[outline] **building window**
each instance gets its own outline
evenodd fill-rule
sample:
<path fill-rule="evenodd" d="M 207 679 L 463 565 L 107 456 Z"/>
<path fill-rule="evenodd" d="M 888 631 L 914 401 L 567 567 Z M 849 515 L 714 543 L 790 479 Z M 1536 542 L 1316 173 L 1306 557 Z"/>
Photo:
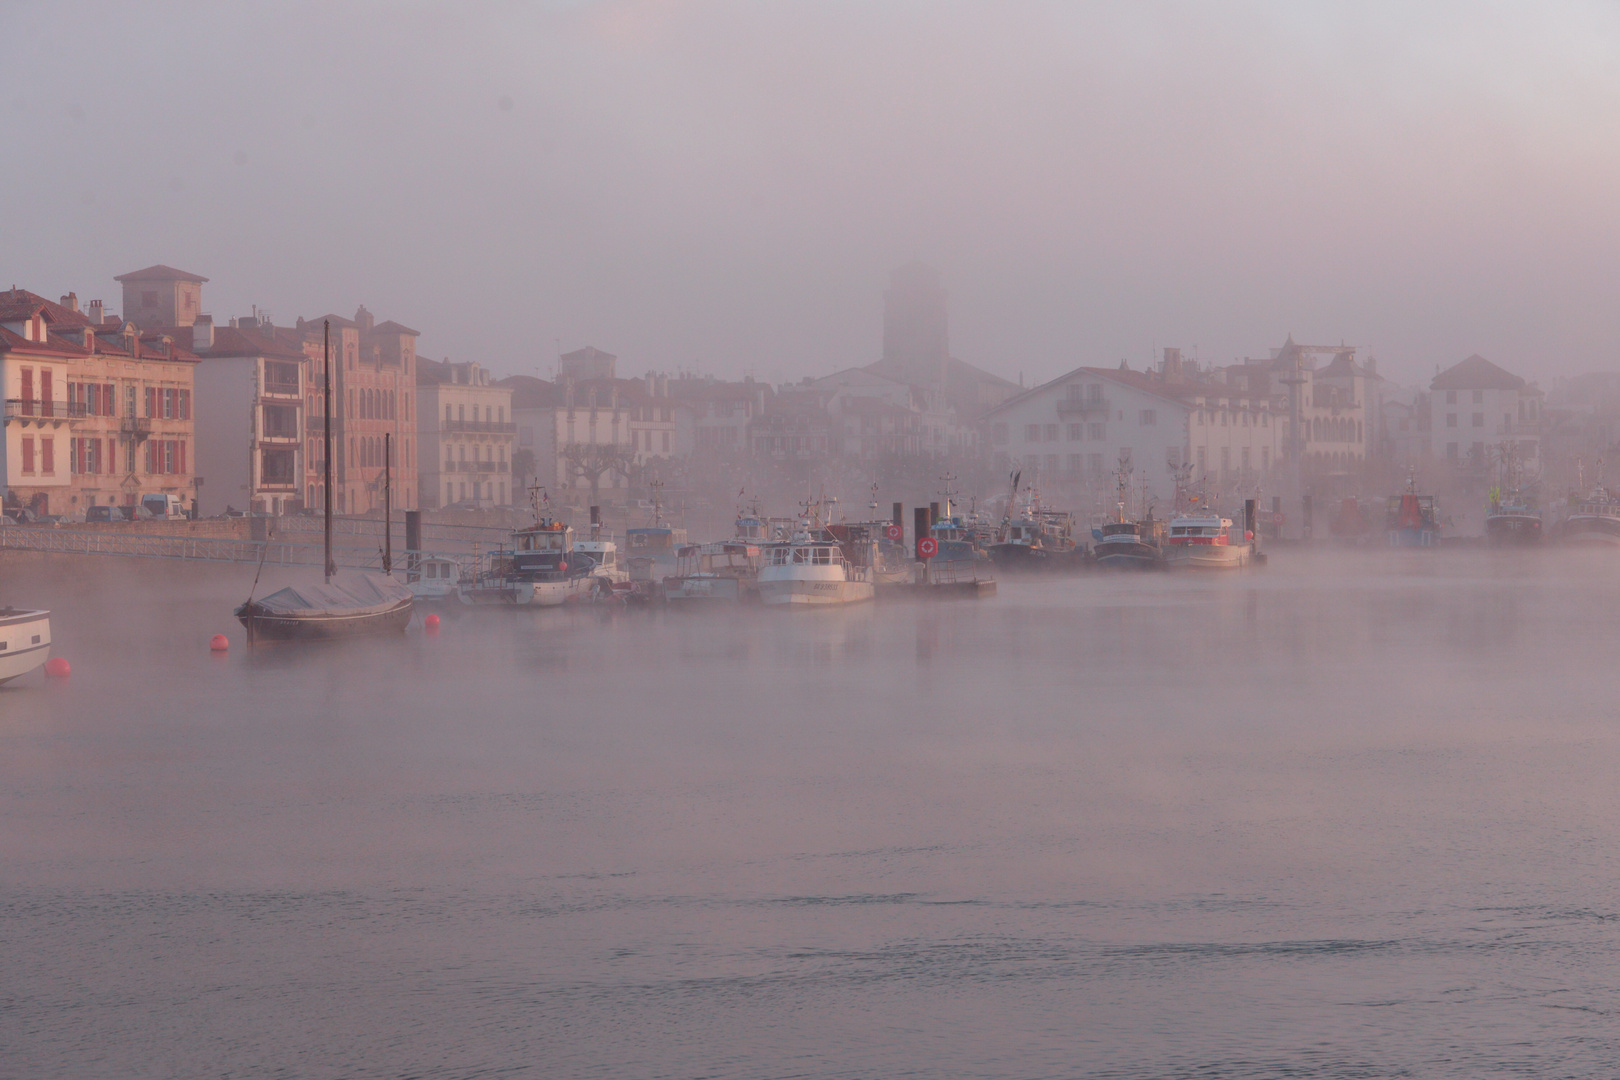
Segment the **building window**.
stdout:
<path fill-rule="evenodd" d="M 31 475 L 35 473 L 35 442 L 33 436 L 22 436 L 21 443 L 22 471 L 25 475 Z"/>
<path fill-rule="evenodd" d="M 1472 416 L 1472 427 L 1482 427 L 1484 423 L 1484 413 L 1474 413 Z"/>
<path fill-rule="evenodd" d="M 1098 422 L 1093 422 L 1088 424 L 1087 428 L 1088 434 L 1088 439 L 1092 441 L 1104 441 L 1106 438 L 1106 427 L 1104 423 Z"/>
<path fill-rule="evenodd" d="M 1446 392 L 1446 396 L 1445 403 L 1449 405 L 1453 405 L 1457 403 L 1457 392 L 1453 390 Z"/>
<path fill-rule="evenodd" d="M 1072 453 L 1068 455 L 1068 471 L 1072 474 L 1078 474 L 1082 471 L 1083 463 L 1083 455 L 1078 453 Z M 1071 388 L 1076 392 L 1072 395 L 1078 398 L 1078 386 L 1071 383 Z"/>
<path fill-rule="evenodd" d="M 1028 424 L 1025 428 L 1025 441 L 1029 443 L 1034 443 L 1040 441 L 1040 425 L 1036 424 Z"/>
<path fill-rule="evenodd" d="M 1446 417 L 1446 422 L 1445 426 L 1448 428 L 1457 428 L 1457 414 L 1453 413 L 1448 413 Z"/>
<path fill-rule="evenodd" d="M 1071 423 L 1067 425 L 1066 433 L 1068 441 L 1081 441 L 1083 438 L 1083 425 L 1078 423 Z M 1074 384 L 1074 389 L 1078 390 L 1078 386 Z"/>
<path fill-rule="evenodd" d="M 1045 441 L 1054 442 L 1058 440 L 1058 425 L 1054 423 L 1044 425 L 1044 435 Z"/>
<path fill-rule="evenodd" d="M 1100 474 L 1103 470 L 1103 456 L 1099 453 L 1090 453 L 1088 457 L 1090 471 L 1094 474 Z"/>
<path fill-rule="evenodd" d="M 1139 424 L 1142 426 L 1151 426 L 1156 424 L 1156 411 L 1150 409 L 1146 410 L 1141 410 L 1139 414 Z"/>
<path fill-rule="evenodd" d="M 1474 390 L 1472 393 L 1472 403 L 1477 404 L 1483 404 L 1484 398 L 1484 394 L 1483 390 Z"/>
<path fill-rule="evenodd" d="M 1101 384 L 1090 384 L 1087 388 L 1087 400 L 1093 404 L 1102 402 L 1102 388 Z"/>
<path fill-rule="evenodd" d="M 1069 383 L 1066 388 L 1066 396 L 1068 400 L 1078 402 L 1081 398 L 1082 388 L 1080 384 L 1076 383 Z"/>
<path fill-rule="evenodd" d="M 1250 458 L 1250 448 L 1245 447 L 1240 450 L 1241 458 L 1241 467 L 1246 473 L 1250 468 L 1251 463 Z"/>

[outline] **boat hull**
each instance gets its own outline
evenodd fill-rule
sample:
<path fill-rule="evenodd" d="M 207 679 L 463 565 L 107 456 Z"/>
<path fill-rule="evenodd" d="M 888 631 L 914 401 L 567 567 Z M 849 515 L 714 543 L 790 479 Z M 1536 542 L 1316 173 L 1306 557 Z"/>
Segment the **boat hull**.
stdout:
<path fill-rule="evenodd" d="M 1099 567 L 1118 569 L 1159 569 L 1165 565 L 1164 555 L 1156 546 L 1138 541 L 1118 542 L 1102 541 L 1093 550 L 1095 560 Z"/>
<path fill-rule="evenodd" d="M 1386 536 L 1387 546 L 1409 548 L 1426 548 L 1437 547 L 1441 544 L 1438 530 L 1411 528 L 1388 529 Z"/>
<path fill-rule="evenodd" d="M 1487 538 L 1493 546 L 1516 546 L 1538 544 L 1542 537 L 1542 523 L 1540 518 L 1532 515 L 1503 514 L 1487 516 L 1485 524 Z"/>
<path fill-rule="evenodd" d="M 1171 569 L 1222 570 L 1240 569 L 1250 565 L 1252 553 L 1247 545 L 1180 545 L 1172 543 L 1165 552 L 1165 563 Z"/>
<path fill-rule="evenodd" d="M 1620 521 L 1609 517 L 1585 516 L 1573 516 L 1565 521 L 1561 537 L 1563 543 L 1605 546 L 1620 546 Z"/>
<path fill-rule="evenodd" d="M 307 616 L 266 612 L 251 604 L 244 604 L 235 611 L 236 616 L 248 632 L 250 641 L 280 641 L 327 640 L 403 633 L 413 614 L 413 600 L 406 599 L 385 608 L 349 614 L 323 614 Z"/>
<path fill-rule="evenodd" d="M 874 596 L 874 585 L 868 581 L 809 579 L 790 578 L 760 581 L 758 587 L 761 602 L 767 606 L 832 606 L 871 600 Z"/>
<path fill-rule="evenodd" d="M 666 602 L 678 605 L 697 605 L 709 603 L 736 603 L 745 600 L 746 591 L 741 580 L 731 577 L 712 576 L 708 577 L 671 577 L 664 579 L 662 586 L 663 596 Z"/>
<path fill-rule="evenodd" d="M 0 651 L 0 685 L 43 666 L 50 657 L 51 639 L 48 611 L 16 611 L 10 613 L 0 612 L 0 640 L 6 647 Z"/>

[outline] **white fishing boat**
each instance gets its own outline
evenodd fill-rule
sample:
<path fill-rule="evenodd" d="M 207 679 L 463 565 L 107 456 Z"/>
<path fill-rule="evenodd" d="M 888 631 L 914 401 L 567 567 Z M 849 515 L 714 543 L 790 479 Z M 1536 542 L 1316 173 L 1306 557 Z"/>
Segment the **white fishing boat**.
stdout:
<path fill-rule="evenodd" d="M 686 545 L 678 549 L 676 574 L 664 578 L 661 584 L 664 599 L 668 602 L 684 606 L 695 602 L 716 601 L 739 602 L 754 599 L 762 553 L 759 545 L 742 540 L 731 540 L 711 544 Z"/>
<path fill-rule="evenodd" d="M 1600 485 L 1581 499 L 1575 501 L 1563 523 L 1560 538 L 1564 543 L 1604 546 L 1620 546 L 1620 499 L 1616 499 L 1606 487 Z"/>
<path fill-rule="evenodd" d="M 460 564 L 454 560 L 443 556 L 423 555 L 416 562 L 415 566 L 407 570 L 405 583 L 419 602 L 446 602 L 455 600 L 459 582 L 462 576 Z"/>
<path fill-rule="evenodd" d="M 852 565 L 846 557 L 838 539 L 823 527 L 814 527 L 806 520 L 790 540 L 763 545 L 758 587 L 761 602 L 769 606 L 792 605 L 839 605 L 870 600 L 874 597 L 874 584 L 866 568 Z"/>
<path fill-rule="evenodd" d="M 43 666 L 50 657 L 51 635 L 48 611 L 2 607 L 0 611 L 0 685 Z"/>
<path fill-rule="evenodd" d="M 556 606 L 587 598 L 597 590 L 611 587 L 611 582 L 603 580 L 599 583 L 594 562 L 589 557 L 575 556 L 572 529 L 560 522 L 545 517 L 528 527 L 512 533 L 513 547 L 490 552 L 476 573 L 462 579 L 455 590 L 461 603 L 470 606 Z"/>
<path fill-rule="evenodd" d="M 575 556 L 580 559 L 588 559 L 592 563 L 591 576 L 612 585 L 626 583 L 630 580 L 627 566 L 621 560 L 615 542 L 594 539 L 575 542 L 572 549 Z"/>
<path fill-rule="evenodd" d="M 1163 550 L 1165 562 L 1170 569 L 1238 569 L 1249 565 L 1253 554 L 1249 543 L 1239 534 L 1234 537 L 1235 528 L 1233 520 L 1210 511 L 1194 511 L 1171 518 Z"/>

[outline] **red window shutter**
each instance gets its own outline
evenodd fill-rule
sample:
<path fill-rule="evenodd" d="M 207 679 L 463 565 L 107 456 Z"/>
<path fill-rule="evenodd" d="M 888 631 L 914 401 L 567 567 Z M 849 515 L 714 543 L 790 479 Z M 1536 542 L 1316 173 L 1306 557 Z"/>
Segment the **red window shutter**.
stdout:
<path fill-rule="evenodd" d="M 22 447 L 22 469 L 24 473 L 34 473 L 34 440 L 32 436 L 24 436 L 21 441 Z"/>
<path fill-rule="evenodd" d="M 150 474 L 156 470 L 153 469 L 154 451 L 154 443 L 148 441 L 145 445 L 145 471 Z"/>
<path fill-rule="evenodd" d="M 50 368 L 41 369 L 41 391 L 42 405 L 41 416 L 54 416 L 53 385 L 53 373 Z M 45 445 L 50 445 L 48 440 Z M 50 471 L 48 465 L 46 471 Z"/>
<path fill-rule="evenodd" d="M 54 464 L 54 437 L 41 437 L 42 462 L 43 472 L 48 475 L 53 475 L 55 471 Z"/>
<path fill-rule="evenodd" d="M 103 415 L 112 416 L 116 414 L 116 399 L 114 393 L 114 384 L 105 384 L 103 391 L 103 405 L 104 411 Z"/>
<path fill-rule="evenodd" d="M 187 471 L 186 464 L 186 443 L 183 439 L 177 442 L 178 456 L 178 472 L 184 475 Z"/>
<path fill-rule="evenodd" d="M 34 400 L 34 391 L 33 368 L 24 367 L 20 369 L 21 383 L 21 395 L 24 406 L 23 415 L 33 415 L 32 404 Z"/>
<path fill-rule="evenodd" d="M 191 418 L 190 405 L 191 390 L 181 390 L 181 419 L 188 420 Z"/>
<path fill-rule="evenodd" d="M 157 416 L 157 407 L 156 388 L 148 387 L 146 390 L 146 415 L 150 418 Z"/>

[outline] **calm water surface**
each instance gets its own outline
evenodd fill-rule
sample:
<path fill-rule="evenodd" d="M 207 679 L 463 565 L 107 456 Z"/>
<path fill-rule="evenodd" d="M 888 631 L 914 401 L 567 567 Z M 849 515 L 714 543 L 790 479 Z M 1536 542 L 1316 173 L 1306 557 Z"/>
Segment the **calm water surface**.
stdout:
<path fill-rule="evenodd" d="M 1105 576 L 1010 584 L 984 603 L 867 606 L 842 612 L 500 613 L 448 622 L 437 637 L 249 655 L 228 610 L 245 593 L 252 569 L 0 557 L 0 600 L 47 606 L 72 679 L 0 688 L 0 1075 L 20 1077 L 1438 1077 L 1611 1075 L 1620 1059 L 1620 680 L 1615 676 L 1620 560 L 1604 553 L 1479 553 L 1278 553 L 1265 571 L 1233 577 Z M 207 653 L 215 631 L 232 635 L 228 658 Z"/>

